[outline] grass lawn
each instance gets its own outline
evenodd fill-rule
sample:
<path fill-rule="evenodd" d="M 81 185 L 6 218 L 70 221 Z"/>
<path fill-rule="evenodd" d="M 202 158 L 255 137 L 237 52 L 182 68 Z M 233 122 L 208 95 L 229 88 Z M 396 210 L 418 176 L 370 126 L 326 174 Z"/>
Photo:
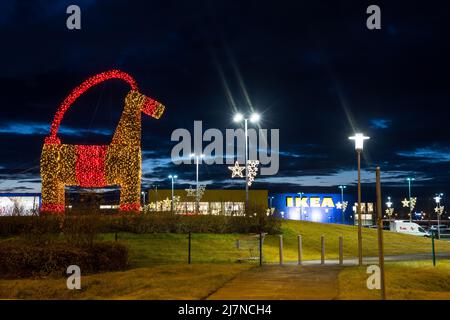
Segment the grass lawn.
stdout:
<path fill-rule="evenodd" d="M 326 253 L 326 259 L 338 258 L 338 236 L 344 236 L 344 257 L 357 257 L 357 227 L 341 225 L 293 221 L 283 221 L 284 261 L 297 261 L 297 235 L 302 234 L 303 250 L 303 259 L 320 259 L 320 236 L 325 235 Z M 141 234 L 119 233 L 119 240 L 129 246 L 130 250 L 132 268 L 163 264 L 180 263 L 186 263 L 187 259 L 188 242 L 186 234 Z M 192 234 L 192 263 L 235 263 L 239 257 L 249 257 L 249 250 L 237 250 L 236 245 L 236 240 L 246 236 L 237 234 Z M 384 231 L 385 255 L 431 252 L 431 239 L 406 235 Z M 280 238 L 276 235 L 268 235 L 264 241 L 264 254 L 265 262 L 277 263 L 279 258 L 278 244 Z M 363 251 L 365 256 L 377 256 L 377 231 L 373 229 L 363 228 Z M 436 252 L 450 251 L 450 241 L 436 241 Z M 111 240 L 114 234 L 105 234 L 101 238 Z"/>
<path fill-rule="evenodd" d="M 416 300 L 421 299 L 425 300 L 436 299 L 450 299 L 450 261 L 446 260 L 438 260 L 435 268 L 430 261 L 401 262 L 389 263 L 386 264 L 386 291 L 387 299 L 395 299 L 399 300 L 408 299 L 412 299 Z M 339 299 L 380 299 L 380 290 L 367 290 L 366 281 L 369 275 L 366 272 L 366 268 L 352 267 L 348 267 L 339 273 Z"/>
<path fill-rule="evenodd" d="M 186 234 L 141 234 L 119 233 L 119 241 L 128 245 L 130 252 L 130 270 L 125 271 L 82 276 L 82 291 L 73 291 L 66 289 L 66 278 L 60 278 L 9 280 L 0 280 L 0 298 L 49 299 L 200 299 L 205 297 L 241 272 L 255 266 L 256 262 L 237 264 L 237 258 L 250 256 L 248 250 L 237 250 L 235 240 L 248 236 L 236 234 L 192 234 L 192 265 L 187 265 L 187 250 L 188 242 Z M 302 234 L 304 259 L 320 259 L 320 236 L 324 234 L 326 241 L 326 259 L 332 259 L 338 256 L 338 236 L 344 236 L 344 252 L 346 257 L 355 257 L 357 253 L 357 227 L 294 221 L 284 221 L 282 226 L 284 241 L 284 261 L 297 261 L 297 235 Z M 419 295 L 434 297 L 450 298 L 444 291 L 450 291 L 450 280 L 445 280 L 450 270 L 450 263 L 439 262 L 439 266 L 435 268 L 428 266 L 429 262 L 419 262 L 407 264 L 397 263 L 388 265 L 388 286 L 390 295 L 397 294 L 399 298 L 410 298 Z M 430 252 L 430 239 L 388 232 L 384 232 L 385 255 Z M 377 298 L 377 294 L 366 289 L 365 283 L 367 276 L 364 270 L 356 268 L 345 268 L 339 276 L 343 299 L 355 297 L 362 298 Z M 365 256 L 377 256 L 377 230 L 363 228 L 363 247 Z M 266 262 L 278 263 L 278 235 L 268 235 L 264 242 L 264 256 Z M 450 242 L 436 240 L 437 252 L 450 251 Z M 114 234 L 102 234 L 100 238 L 106 240 L 114 240 Z M 427 286 L 432 284 L 432 290 L 427 291 Z M 401 279 L 413 279 L 412 283 Z M 408 285 L 414 286 L 414 290 L 409 289 Z M 437 289 L 441 284 L 442 290 Z"/>
<path fill-rule="evenodd" d="M 344 257 L 357 257 L 357 227 L 344 225 L 332 224 L 322 224 L 310 222 L 288 221 L 283 221 L 284 261 L 295 261 L 297 258 L 297 235 L 302 234 L 303 254 L 304 259 L 320 259 L 320 236 L 325 235 L 326 257 L 328 259 L 338 258 L 338 240 L 339 236 L 343 236 L 344 240 Z M 412 253 L 420 253 L 431 252 L 431 239 L 427 238 L 401 234 L 388 231 L 384 231 L 383 234 L 384 241 L 385 255 L 392 255 Z M 362 232 L 363 240 L 363 256 L 378 256 L 377 235 L 377 229 L 363 228 Z M 264 253 L 267 260 L 271 262 L 278 262 L 278 236 L 270 236 L 265 240 Z M 437 252 L 450 252 L 450 241 L 435 240 Z"/>
<path fill-rule="evenodd" d="M 0 280 L 0 299 L 154 299 L 200 299 L 204 298 L 241 272 L 250 268 L 250 265 L 233 265 L 215 264 L 187 265 L 175 264 L 132 269 L 124 272 L 114 272 L 83 276 L 81 280 L 82 290 L 68 290 L 66 286 L 66 278 L 47 279 Z"/>

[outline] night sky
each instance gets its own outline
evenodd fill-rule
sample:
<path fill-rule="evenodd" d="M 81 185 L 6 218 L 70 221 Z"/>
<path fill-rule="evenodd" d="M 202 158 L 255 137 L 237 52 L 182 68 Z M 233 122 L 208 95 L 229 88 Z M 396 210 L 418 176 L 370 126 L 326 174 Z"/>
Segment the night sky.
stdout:
<path fill-rule="evenodd" d="M 131 74 L 138 82 L 141 92 L 164 103 L 167 110 L 160 120 L 142 116 L 143 188 L 156 183 L 159 188 L 169 188 L 168 173 L 179 174 L 178 187 L 187 188 L 195 179 L 195 165 L 177 166 L 171 163 L 170 152 L 175 143 L 169 139 L 175 128 L 185 128 L 193 132 L 193 120 L 203 120 L 203 128 L 235 128 L 232 118 L 236 109 L 245 112 L 252 109 L 262 114 L 261 128 L 280 129 L 280 170 L 276 176 L 257 177 L 254 188 L 276 191 L 338 191 L 337 184 L 347 184 L 351 193 L 356 180 L 356 157 L 353 144 L 347 137 L 360 130 L 372 138 L 365 145 L 362 164 L 365 195 L 374 193 L 374 169 L 378 164 L 382 170 L 383 196 L 392 195 L 398 201 L 408 195 L 406 176 L 414 176 L 413 194 L 419 197 L 418 208 L 430 202 L 436 192 L 450 193 L 450 129 L 448 123 L 450 57 L 449 52 L 450 6 L 443 1 L 232 1 L 207 0 L 199 1 L 19 1 L 1 0 L 0 5 L 0 90 L 1 94 L 0 123 L 0 192 L 40 192 L 39 159 L 44 138 L 58 106 L 71 90 L 92 75 L 111 69 L 120 69 Z M 123 108 L 123 99 L 130 88 L 118 81 L 111 81 L 92 89 L 74 104 L 62 121 L 61 136 L 64 143 L 93 144 L 109 143 Z M 242 188 L 243 180 L 232 180 L 226 165 L 201 165 L 200 179 L 208 184 L 207 188 Z M 382 29 L 371 31 L 366 28 L 366 7 L 371 4 L 379 4 L 382 14 Z M 66 9 L 72 3 L 81 7 L 81 30 L 68 30 Z"/>

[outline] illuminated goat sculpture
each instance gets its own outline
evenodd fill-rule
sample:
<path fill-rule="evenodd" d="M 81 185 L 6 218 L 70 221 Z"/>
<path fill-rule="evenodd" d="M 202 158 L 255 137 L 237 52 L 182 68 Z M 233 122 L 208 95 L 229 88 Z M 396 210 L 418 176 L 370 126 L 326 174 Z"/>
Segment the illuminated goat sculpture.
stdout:
<path fill-rule="evenodd" d="M 71 186 L 90 187 L 94 188 L 117 185 L 121 188 L 119 209 L 123 211 L 138 211 L 140 207 L 141 163 L 141 112 L 159 119 L 164 111 L 164 105 L 140 93 L 135 80 L 128 74 L 118 70 L 112 70 L 91 77 L 73 90 L 60 106 L 54 118 L 49 135 L 45 140 L 41 156 L 40 165 L 42 184 L 42 203 L 41 212 L 63 213 L 65 209 L 65 186 Z M 115 78 L 123 80 L 132 87 L 125 99 L 125 107 L 113 137 L 112 142 L 108 145 L 76 145 L 62 144 L 57 134 L 60 123 L 67 109 L 88 89 L 106 80 Z"/>

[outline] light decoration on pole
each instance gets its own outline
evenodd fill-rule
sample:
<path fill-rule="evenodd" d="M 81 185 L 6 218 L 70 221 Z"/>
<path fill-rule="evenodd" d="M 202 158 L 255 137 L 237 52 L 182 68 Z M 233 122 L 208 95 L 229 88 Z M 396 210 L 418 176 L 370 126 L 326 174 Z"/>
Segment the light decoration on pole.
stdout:
<path fill-rule="evenodd" d="M 199 184 L 197 192 L 197 188 L 192 188 L 192 186 L 189 186 L 189 188 L 184 190 L 187 192 L 187 196 L 190 197 L 194 197 L 200 201 L 206 189 L 206 185 L 202 184 Z"/>
<path fill-rule="evenodd" d="M 251 186 L 254 181 L 258 171 L 259 160 L 247 160 L 248 166 L 247 165 L 248 169 L 247 168 L 248 173 L 247 184 L 249 186 Z M 241 178 L 245 178 L 243 171 L 245 170 L 245 166 L 240 166 L 238 162 L 239 161 L 236 161 L 234 166 L 229 166 L 228 169 L 232 171 L 231 173 L 231 177 L 234 178 L 236 177 Z"/>
<path fill-rule="evenodd" d="M 111 185 L 119 185 L 121 188 L 120 205 L 119 209 L 123 211 L 133 211 L 138 212 L 140 208 L 141 164 L 141 112 L 153 117 L 159 119 L 164 111 L 164 105 L 140 93 L 135 80 L 128 74 L 118 70 L 111 70 L 91 77 L 74 89 L 59 107 L 52 122 L 49 136 L 45 138 L 40 161 L 40 167 L 42 183 L 42 203 L 41 212 L 62 213 L 65 209 L 65 201 L 64 186 L 103 187 Z M 125 99 L 125 107 L 110 145 L 76 145 L 62 144 L 57 135 L 60 124 L 65 113 L 76 100 L 80 96 L 90 88 L 108 79 L 119 79 L 128 83 L 131 88 Z"/>
<path fill-rule="evenodd" d="M 259 160 L 247 160 L 248 164 L 247 168 L 248 174 L 248 180 L 247 182 L 248 186 L 251 186 L 257 174 L 258 170 Z"/>
<path fill-rule="evenodd" d="M 410 210 L 410 216 L 412 216 L 412 211 L 414 210 L 417 200 L 417 198 L 415 197 L 411 197 L 410 200 L 409 200 L 405 198 L 402 202 L 403 207 L 408 207 Z"/>
<path fill-rule="evenodd" d="M 389 220 L 390 220 L 394 212 L 394 208 L 392 208 L 393 202 L 392 204 L 391 198 L 389 195 L 388 200 L 386 203 L 387 209 L 385 211 L 389 218 Z"/>
<path fill-rule="evenodd" d="M 407 177 L 406 179 L 408 182 L 408 186 L 409 204 L 409 212 L 410 222 L 412 222 L 412 212 L 414 208 L 415 202 L 416 201 L 415 199 L 413 203 L 413 199 L 411 197 L 411 182 L 415 180 L 415 178 L 411 177 Z"/>
<path fill-rule="evenodd" d="M 444 206 L 441 206 L 440 203 L 441 200 L 443 195 L 442 193 L 438 194 L 437 194 L 434 199 L 436 203 L 436 208 L 435 206 L 434 210 L 437 215 L 438 224 L 437 228 L 438 232 L 438 239 L 440 239 L 440 217 L 444 211 Z"/>
<path fill-rule="evenodd" d="M 236 161 L 234 166 L 229 166 L 228 169 L 232 171 L 231 176 L 233 178 L 237 177 L 242 178 L 244 178 L 243 171 L 245 170 L 245 166 L 240 166 L 238 161 Z"/>
<path fill-rule="evenodd" d="M 341 212 L 345 212 L 347 207 L 348 207 L 348 201 L 343 201 L 345 202 L 337 202 L 336 205 L 336 209 L 339 209 L 343 211 Z"/>

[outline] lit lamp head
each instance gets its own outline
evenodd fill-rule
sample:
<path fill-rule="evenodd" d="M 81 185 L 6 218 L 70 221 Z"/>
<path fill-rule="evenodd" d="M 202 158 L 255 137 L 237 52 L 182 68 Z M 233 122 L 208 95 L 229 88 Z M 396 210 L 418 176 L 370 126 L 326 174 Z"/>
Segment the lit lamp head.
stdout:
<path fill-rule="evenodd" d="M 443 195 L 442 193 L 438 194 L 434 197 L 434 198 L 437 204 L 439 205 Z"/>
<path fill-rule="evenodd" d="M 240 113 L 236 113 L 233 119 L 234 122 L 241 122 L 244 118 L 244 116 Z"/>
<path fill-rule="evenodd" d="M 233 121 L 237 123 L 241 122 L 245 119 L 246 119 L 242 113 L 236 113 L 233 118 Z M 250 118 L 248 120 L 253 123 L 257 123 L 260 119 L 260 115 L 257 113 L 252 113 L 250 116 Z"/>
<path fill-rule="evenodd" d="M 351 140 L 354 140 L 355 142 L 355 150 L 358 151 L 362 151 L 363 149 L 364 140 L 370 139 L 370 137 L 365 136 L 361 133 L 357 133 L 353 136 L 348 138 Z"/>
<path fill-rule="evenodd" d="M 255 123 L 259 121 L 260 119 L 260 115 L 257 113 L 253 113 L 250 117 L 250 122 Z"/>
<path fill-rule="evenodd" d="M 391 208 L 391 207 L 393 203 L 391 201 L 391 197 L 388 197 L 388 201 L 386 203 L 387 207 L 390 208 Z"/>
<path fill-rule="evenodd" d="M 205 155 L 203 154 L 198 155 L 194 153 L 191 153 L 190 156 L 190 158 L 198 158 L 196 157 L 200 158 L 204 158 Z"/>
<path fill-rule="evenodd" d="M 171 179 L 176 179 L 177 177 L 177 175 L 169 175 L 168 178 Z"/>
<path fill-rule="evenodd" d="M 346 187 L 345 185 L 344 185 L 339 185 L 338 188 L 342 190 L 347 188 Z"/>

